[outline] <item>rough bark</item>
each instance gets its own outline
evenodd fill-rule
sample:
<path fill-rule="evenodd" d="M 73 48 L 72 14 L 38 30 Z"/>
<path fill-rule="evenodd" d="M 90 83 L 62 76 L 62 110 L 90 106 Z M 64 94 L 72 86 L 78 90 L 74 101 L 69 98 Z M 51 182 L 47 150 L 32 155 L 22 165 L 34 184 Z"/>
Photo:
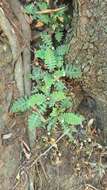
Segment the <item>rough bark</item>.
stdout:
<path fill-rule="evenodd" d="M 13 98 L 17 98 L 21 96 L 30 94 L 31 87 L 31 83 L 28 77 L 30 70 L 31 63 L 30 50 L 30 38 L 31 38 L 29 25 L 26 20 L 22 9 L 20 4 L 18 0 L 11 0 L 4 1 L 1 0 L 0 3 L 0 137 L 1 135 L 0 144 L 0 190 L 2 189 L 7 190 L 11 190 L 14 179 L 14 174 L 17 174 L 16 171 L 20 162 L 20 141 L 25 135 L 26 127 L 25 129 L 24 117 L 20 118 L 20 122 L 18 123 L 17 119 L 10 114 L 10 109 L 11 103 Z M 9 136 L 10 134 L 10 138 L 6 138 Z"/>
<path fill-rule="evenodd" d="M 70 64 L 76 64 L 76 65 L 81 67 L 83 74 L 82 82 L 83 84 L 83 89 L 91 96 L 96 100 L 97 106 L 98 117 L 100 117 L 104 133 L 104 140 L 106 144 L 107 142 L 107 27 L 106 29 L 107 21 L 107 1 L 105 0 L 104 1 L 98 0 L 80 0 L 78 1 L 74 1 L 74 11 L 72 24 L 73 24 L 74 35 L 71 41 L 70 47 L 70 54 L 69 52 L 68 59 Z"/>
<path fill-rule="evenodd" d="M 31 67 L 30 69 L 31 65 L 31 62 L 30 47 L 31 33 L 29 24 L 27 22 L 26 15 L 25 17 L 24 11 L 21 6 L 18 0 L 13 1 L 11 0 L 7 0 L 7 1 L 9 4 L 12 10 L 12 11 L 15 15 L 20 24 L 20 33 L 22 37 L 24 45 L 24 48 L 22 54 L 23 65 L 23 69 L 21 70 L 24 70 L 23 77 L 24 75 L 24 92 L 26 95 L 30 95 L 31 90 L 31 86 L 30 79 L 28 77 L 30 73 Z M 18 65 L 17 63 L 16 65 Z"/>

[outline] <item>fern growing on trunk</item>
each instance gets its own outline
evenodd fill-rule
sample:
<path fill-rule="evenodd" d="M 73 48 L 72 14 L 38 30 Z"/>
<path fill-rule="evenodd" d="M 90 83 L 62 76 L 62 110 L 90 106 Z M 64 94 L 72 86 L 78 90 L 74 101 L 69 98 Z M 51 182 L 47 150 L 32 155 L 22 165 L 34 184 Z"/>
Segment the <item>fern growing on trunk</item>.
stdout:
<path fill-rule="evenodd" d="M 32 16 L 33 18 L 42 22 L 50 29 L 54 28 L 54 33 L 50 35 L 50 32 L 43 32 L 41 36 L 41 43 L 39 48 L 35 50 L 34 55 L 35 53 L 35 57 L 41 64 L 34 67 L 31 75 L 31 79 L 37 83 L 34 89 L 32 89 L 32 95 L 29 97 L 24 97 L 19 99 L 13 103 L 12 108 L 12 112 L 22 112 L 29 111 L 28 121 L 28 125 L 30 129 L 33 133 L 36 128 L 40 128 L 42 127 L 50 131 L 57 126 L 58 127 L 62 127 L 64 133 L 65 133 L 70 137 L 75 128 L 74 126 L 83 123 L 84 117 L 77 114 L 71 112 L 73 105 L 73 99 L 69 92 L 69 91 L 64 80 L 67 76 L 68 78 L 73 79 L 81 77 L 81 70 L 78 68 L 66 63 L 65 60 L 65 56 L 69 50 L 69 46 L 65 43 L 63 41 L 65 21 L 66 15 L 63 8 L 63 11 L 51 14 L 52 15 L 46 14 L 38 14 L 35 12 L 45 9 L 49 7 L 48 3 L 39 1 L 36 5 L 36 7 L 32 4 L 27 5 L 26 12 Z"/>

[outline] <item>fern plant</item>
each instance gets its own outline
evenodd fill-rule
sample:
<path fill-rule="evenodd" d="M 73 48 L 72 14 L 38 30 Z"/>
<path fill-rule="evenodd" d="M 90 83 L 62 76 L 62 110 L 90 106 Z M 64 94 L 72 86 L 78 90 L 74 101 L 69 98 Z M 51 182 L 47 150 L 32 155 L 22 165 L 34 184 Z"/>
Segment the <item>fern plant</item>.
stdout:
<path fill-rule="evenodd" d="M 62 43 L 62 39 L 64 35 L 64 25 L 66 16 L 63 9 L 61 12 L 53 13 L 52 15 L 44 14 L 37 14 L 37 12 L 49 8 L 49 4 L 45 2 L 37 1 L 36 5 L 32 4 L 27 5 L 25 9 L 27 13 L 31 15 L 34 19 L 39 20 L 43 22 L 51 28 L 54 28 L 54 36 L 47 32 L 43 32 L 41 35 L 41 42 L 39 48 L 35 50 L 34 54 L 36 59 L 38 59 L 41 64 L 34 67 L 30 78 L 37 83 L 32 90 L 32 96 L 28 97 L 21 98 L 14 102 L 11 108 L 12 112 L 22 112 L 29 111 L 28 122 L 29 129 L 34 133 L 35 129 L 43 127 L 49 131 L 56 127 L 62 127 L 63 132 L 67 134 L 71 139 L 72 133 L 75 129 L 74 125 L 78 125 L 82 123 L 84 119 L 84 117 L 72 112 L 71 111 L 73 107 L 73 100 L 66 85 L 65 78 L 68 77 L 71 79 L 73 79 L 81 77 L 81 70 L 78 68 L 69 64 L 66 65 L 65 60 L 65 55 L 69 52 L 69 47 L 66 43 Z"/>

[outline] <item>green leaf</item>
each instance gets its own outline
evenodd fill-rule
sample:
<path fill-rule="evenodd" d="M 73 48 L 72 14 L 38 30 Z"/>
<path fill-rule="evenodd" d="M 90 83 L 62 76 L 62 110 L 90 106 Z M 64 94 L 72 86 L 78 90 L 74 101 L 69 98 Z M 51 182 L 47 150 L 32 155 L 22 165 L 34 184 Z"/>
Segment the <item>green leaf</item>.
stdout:
<path fill-rule="evenodd" d="M 55 39 L 59 42 L 61 42 L 63 36 L 63 32 L 59 31 L 56 31 L 55 35 Z"/>
<path fill-rule="evenodd" d="M 41 91 L 47 96 L 49 96 L 51 88 L 50 87 L 46 85 L 42 85 L 40 88 L 40 92 Z"/>
<path fill-rule="evenodd" d="M 55 55 L 53 50 L 48 48 L 45 53 L 45 63 L 50 71 L 51 70 L 52 70 L 56 67 L 57 63 Z"/>
<path fill-rule="evenodd" d="M 39 81 L 43 79 L 44 77 L 44 73 L 40 67 L 34 67 L 32 73 L 31 78 L 34 80 Z"/>
<path fill-rule="evenodd" d="M 55 103 L 60 101 L 66 98 L 65 93 L 62 91 L 63 92 L 59 91 L 55 91 L 57 92 L 53 92 L 50 97 L 50 103 L 49 101 L 50 108 L 52 105 L 53 107 Z"/>
<path fill-rule="evenodd" d="M 63 123 L 67 123 L 69 125 L 78 125 L 83 123 L 81 122 L 83 122 L 85 118 L 83 116 L 75 114 L 76 113 L 72 113 L 68 112 L 69 113 L 65 113 L 60 116 L 60 122 Z"/>
<path fill-rule="evenodd" d="M 61 107 L 64 109 L 72 108 L 73 105 L 71 99 L 69 98 L 65 98 L 65 99 L 61 101 Z"/>
<path fill-rule="evenodd" d="M 53 79 L 52 74 L 45 73 L 47 74 L 44 76 L 44 83 L 45 81 L 46 88 L 50 88 L 54 83 L 54 77 Z"/>
<path fill-rule="evenodd" d="M 46 100 L 45 96 L 41 94 L 37 94 L 30 96 L 28 101 L 28 105 L 31 107 L 34 107 L 36 104 L 38 106 L 43 104 Z"/>
<path fill-rule="evenodd" d="M 51 113 L 50 114 L 51 117 L 57 117 L 58 115 L 58 109 L 54 107 L 53 108 L 53 109 Z"/>
<path fill-rule="evenodd" d="M 59 81 L 57 81 L 54 86 L 56 87 L 54 88 L 58 91 L 62 91 L 66 89 L 66 87 L 63 82 Z"/>
<path fill-rule="evenodd" d="M 80 78 L 82 75 L 81 69 L 78 67 L 68 64 L 67 63 L 65 70 L 66 76 L 70 78 L 71 79 Z"/>
<path fill-rule="evenodd" d="M 36 17 L 36 13 L 38 10 L 36 6 L 32 3 L 29 4 L 24 7 L 25 12 L 30 15 L 32 15 L 35 19 Z"/>
<path fill-rule="evenodd" d="M 41 49 L 40 50 L 36 50 L 35 53 L 36 58 L 39 58 L 43 60 L 45 56 L 45 50 Z"/>
<path fill-rule="evenodd" d="M 55 101 L 59 101 L 65 99 L 65 97 L 66 97 L 64 92 L 62 91 L 63 92 L 59 91 L 55 91 L 57 92 L 53 92 L 51 96 L 51 98 L 55 100 Z"/>
<path fill-rule="evenodd" d="M 77 131 L 75 127 L 74 126 L 70 127 L 64 126 L 63 129 L 64 134 L 69 137 L 69 139 L 72 143 L 74 140 L 73 132 L 74 133 L 78 132 Z"/>
<path fill-rule="evenodd" d="M 56 49 L 56 51 L 57 55 L 62 56 L 63 56 L 67 53 L 68 53 L 69 48 L 68 45 L 60 45 L 62 46 L 58 46 Z"/>
<path fill-rule="evenodd" d="M 45 113 L 47 110 L 47 102 L 44 102 L 44 103 L 38 106 L 39 107 L 39 111 L 41 114 L 45 114 Z M 44 120 L 44 119 L 43 118 L 43 120 Z"/>
<path fill-rule="evenodd" d="M 69 46 L 65 43 L 59 46 L 57 45 L 62 43 L 63 35 L 64 28 L 67 23 L 68 26 L 68 17 L 65 13 L 67 6 L 61 8 L 61 10 L 51 14 L 43 14 L 42 10 L 50 8 L 48 3 L 44 1 L 40 0 L 30 4 L 25 7 L 25 11 L 36 21 L 40 21 L 44 24 L 48 25 L 49 32 L 40 32 L 42 33 L 40 42 L 39 49 L 34 52 L 36 58 L 42 59 L 41 63 L 46 66 L 43 67 L 39 64 L 32 69 L 32 73 L 30 76 L 33 81 L 33 86 L 32 95 L 28 98 L 22 98 L 17 101 L 13 104 L 12 110 L 15 112 L 23 112 L 27 110 L 32 111 L 33 109 L 33 112 L 29 115 L 28 119 L 28 123 L 30 134 L 31 139 L 35 140 L 35 129 L 42 127 L 47 127 L 48 132 L 56 126 L 61 126 L 64 132 L 67 135 L 72 137 L 72 132 L 74 128 L 69 125 L 73 125 L 81 124 L 83 120 L 83 117 L 71 112 L 65 113 L 67 111 L 72 107 L 72 99 L 68 96 L 69 92 L 69 88 L 68 90 L 64 81 L 63 83 L 63 78 L 67 76 L 72 79 L 73 78 L 77 78 L 81 76 L 81 72 L 76 66 L 66 65 L 65 62 L 65 56 L 68 52 Z M 41 15 L 40 10 L 42 13 Z M 72 129 L 70 132 L 71 127 Z M 52 29 L 52 34 L 51 32 Z M 35 113 L 34 110 L 35 108 Z"/>
<path fill-rule="evenodd" d="M 26 110 L 30 108 L 29 107 L 27 103 L 28 102 L 28 98 L 24 97 L 25 98 L 21 98 L 14 102 L 11 108 L 11 111 L 14 112 L 23 112 L 28 111 Z"/>
<path fill-rule="evenodd" d="M 58 70 L 54 72 L 54 79 L 56 80 L 60 79 L 60 78 L 65 76 L 65 72 L 64 69 L 59 70 L 61 69 Z"/>
<path fill-rule="evenodd" d="M 36 129 L 37 128 L 42 127 L 42 123 L 39 115 L 35 113 L 33 113 L 29 116 L 28 121 L 28 126 L 30 130 Z"/>
<path fill-rule="evenodd" d="M 49 7 L 47 3 L 45 2 L 39 2 L 38 1 L 37 6 L 40 10 L 47 9 Z"/>
<path fill-rule="evenodd" d="M 50 36 L 47 32 L 43 32 L 41 35 L 42 41 L 45 48 L 46 50 L 48 46 L 48 48 L 50 48 L 54 47 L 52 45 L 52 41 L 51 34 Z"/>
<path fill-rule="evenodd" d="M 57 123 L 57 119 L 56 118 L 52 118 L 50 117 L 48 121 L 47 130 L 50 131 L 54 128 L 55 128 Z"/>
<path fill-rule="evenodd" d="M 58 56 L 56 55 L 57 64 L 57 68 L 61 68 L 63 65 L 64 64 L 64 60 L 63 56 Z"/>
<path fill-rule="evenodd" d="M 26 13 L 29 14 L 33 14 L 33 11 L 34 7 L 33 3 L 30 4 L 25 6 L 25 8 L 24 8 Z"/>
<path fill-rule="evenodd" d="M 50 23 L 50 19 L 48 15 L 38 15 L 35 17 L 37 17 L 39 21 L 43 22 L 45 24 L 49 24 Z"/>

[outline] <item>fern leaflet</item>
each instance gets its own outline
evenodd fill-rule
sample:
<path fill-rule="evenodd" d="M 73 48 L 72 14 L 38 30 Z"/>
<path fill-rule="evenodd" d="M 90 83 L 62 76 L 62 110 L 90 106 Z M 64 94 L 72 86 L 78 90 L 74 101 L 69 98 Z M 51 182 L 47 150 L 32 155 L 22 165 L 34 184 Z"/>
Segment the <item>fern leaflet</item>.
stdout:
<path fill-rule="evenodd" d="M 82 76 L 81 69 L 78 67 L 68 64 L 67 64 L 65 68 L 65 72 L 66 76 L 70 78 L 71 79 L 80 78 Z"/>
<path fill-rule="evenodd" d="M 33 112 L 30 116 L 29 114 L 28 122 L 28 126 L 30 130 L 37 128 L 42 127 L 42 123 L 40 119 L 40 116 L 38 114 L 34 113 Z"/>
<path fill-rule="evenodd" d="M 84 122 L 84 117 L 80 115 L 78 115 L 74 113 L 69 112 L 67 113 L 63 113 L 60 117 L 60 119 L 61 123 L 65 123 L 69 125 L 78 125 L 82 124 L 83 120 Z"/>
<path fill-rule="evenodd" d="M 51 70 L 52 70 L 56 67 L 57 63 L 55 55 L 53 50 L 48 48 L 47 49 L 45 53 L 45 63 L 50 71 Z"/>
<path fill-rule="evenodd" d="M 68 45 L 60 45 L 62 46 L 58 46 L 56 49 L 56 51 L 57 55 L 62 56 L 63 56 L 67 53 L 69 49 Z"/>
<path fill-rule="evenodd" d="M 44 32 L 44 34 L 43 32 L 41 36 L 44 47 L 48 48 L 46 47 L 51 48 L 53 47 L 52 42 L 51 36 L 47 33 Z"/>
<path fill-rule="evenodd" d="M 29 98 L 24 97 L 26 98 L 21 98 L 14 102 L 11 108 L 11 111 L 14 112 L 23 112 L 28 111 L 26 110 L 30 108 L 29 107 L 27 103 L 28 99 Z"/>
<path fill-rule="evenodd" d="M 53 107 L 55 103 L 60 101 L 66 98 L 66 96 L 64 92 L 62 91 L 63 92 L 59 91 L 55 91 L 57 92 L 53 92 L 50 96 L 50 100 L 49 104 L 50 108 L 52 105 Z"/>
<path fill-rule="evenodd" d="M 63 36 L 63 32 L 59 31 L 58 30 L 55 34 L 55 39 L 59 42 L 61 42 Z"/>
<path fill-rule="evenodd" d="M 34 80 L 38 81 L 43 79 L 44 77 L 44 73 L 41 69 L 40 67 L 34 67 L 32 73 L 31 78 Z"/>
<path fill-rule="evenodd" d="M 40 94 L 37 94 L 30 96 L 28 102 L 28 106 L 30 107 L 34 107 L 36 104 L 38 106 L 43 104 L 46 100 L 44 95 Z"/>

